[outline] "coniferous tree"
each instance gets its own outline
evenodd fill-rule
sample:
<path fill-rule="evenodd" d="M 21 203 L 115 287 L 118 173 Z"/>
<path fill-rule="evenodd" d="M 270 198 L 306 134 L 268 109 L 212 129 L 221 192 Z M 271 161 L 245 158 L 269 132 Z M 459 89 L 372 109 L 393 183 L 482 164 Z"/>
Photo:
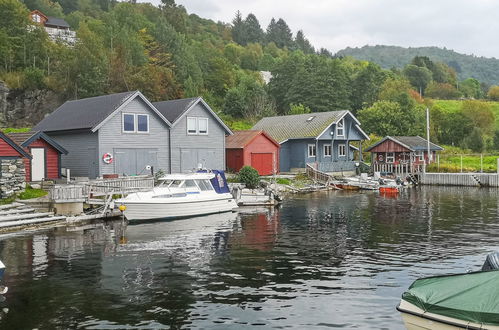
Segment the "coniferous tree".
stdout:
<path fill-rule="evenodd" d="M 241 45 L 245 45 L 246 43 L 246 25 L 242 18 L 241 12 L 237 10 L 235 18 L 232 21 L 232 37 L 235 42 Z"/>
<path fill-rule="evenodd" d="M 306 54 L 311 54 L 315 53 L 315 49 L 314 48 L 309 41 L 304 35 L 303 31 L 299 30 L 296 34 L 295 41 L 296 46 Z"/>
<path fill-rule="evenodd" d="M 291 48 L 294 44 L 291 31 L 289 27 L 285 21 L 281 17 L 276 22 L 273 17 L 267 29 L 267 42 L 274 42 L 277 46 L 281 48 L 286 47 Z"/>
<path fill-rule="evenodd" d="M 258 43 L 262 42 L 264 37 L 264 33 L 260 25 L 258 20 L 254 14 L 250 13 L 246 18 L 244 22 L 245 28 L 245 42 L 244 46 L 247 43 Z"/>

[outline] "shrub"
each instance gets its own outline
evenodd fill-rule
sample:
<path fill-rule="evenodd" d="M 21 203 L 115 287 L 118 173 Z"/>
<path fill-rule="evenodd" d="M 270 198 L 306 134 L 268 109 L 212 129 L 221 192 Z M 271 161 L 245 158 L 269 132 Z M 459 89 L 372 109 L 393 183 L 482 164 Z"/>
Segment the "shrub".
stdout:
<path fill-rule="evenodd" d="M 245 166 L 240 169 L 238 176 L 239 180 L 239 181 L 245 184 L 247 188 L 253 189 L 257 187 L 260 181 L 260 177 L 257 171 L 257 170 L 250 166 Z"/>

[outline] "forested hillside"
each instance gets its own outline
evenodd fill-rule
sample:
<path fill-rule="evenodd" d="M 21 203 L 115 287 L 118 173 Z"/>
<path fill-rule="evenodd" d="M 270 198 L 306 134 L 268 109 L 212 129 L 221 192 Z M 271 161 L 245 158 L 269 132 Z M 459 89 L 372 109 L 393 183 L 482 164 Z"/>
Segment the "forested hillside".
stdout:
<path fill-rule="evenodd" d="M 375 46 L 366 46 L 359 48 L 347 48 L 339 51 L 336 56 L 351 56 L 356 59 L 374 62 L 387 69 L 394 68 L 401 68 L 408 64 L 416 56 L 424 56 L 429 57 L 432 61 L 443 62 L 454 68 L 460 79 L 474 78 L 489 85 L 495 84 L 499 84 L 499 60 L 494 58 L 476 57 L 478 56 L 461 54 L 445 48 L 431 47 L 412 47 L 406 48 L 395 46 L 390 46 L 379 45 Z"/>
<path fill-rule="evenodd" d="M 426 56 L 403 57 L 401 69 L 385 69 L 373 62 L 335 56 L 325 49 L 312 46 L 302 31 L 292 32 L 283 18 L 273 18 L 267 27 L 262 27 L 254 14 L 237 12 L 231 23 L 215 22 L 190 13 L 172 0 L 162 0 L 160 5 L 109 0 L 0 0 L 0 127 L 31 126 L 56 107 L 55 102 L 138 89 L 153 101 L 202 96 L 234 130 L 248 128 L 259 118 L 266 116 L 349 109 L 358 117 L 365 131 L 379 136 L 424 134 L 425 108 L 430 107 L 434 116 L 432 133 L 433 141 L 480 150 L 499 149 L 499 132 L 493 124 L 495 117 L 488 104 L 474 99 L 499 100 L 499 86 L 490 86 L 474 78 L 458 79 L 455 68 L 462 70 L 464 66 L 432 59 Z M 29 12 L 36 9 L 47 15 L 65 19 L 76 33 L 77 40 L 73 45 L 52 41 L 43 27 L 31 21 Z M 462 99 L 468 99 L 458 111 L 448 112 L 432 103 L 431 99 Z M 271 71 L 271 79 L 267 84 L 263 81 L 261 71 Z M 12 113 L 18 113 L 16 120 L 12 119 Z M 17 104 L 11 108 L 4 103 Z"/>

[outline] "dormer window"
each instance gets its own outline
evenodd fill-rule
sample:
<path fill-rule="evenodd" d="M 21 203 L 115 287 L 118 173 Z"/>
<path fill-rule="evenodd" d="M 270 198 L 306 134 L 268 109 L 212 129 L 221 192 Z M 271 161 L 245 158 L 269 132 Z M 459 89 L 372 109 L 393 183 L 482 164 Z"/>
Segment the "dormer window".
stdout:
<path fill-rule="evenodd" d="M 336 136 L 339 137 L 343 137 L 344 135 L 344 119 L 342 119 L 337 123 L 336 128 Z"/>

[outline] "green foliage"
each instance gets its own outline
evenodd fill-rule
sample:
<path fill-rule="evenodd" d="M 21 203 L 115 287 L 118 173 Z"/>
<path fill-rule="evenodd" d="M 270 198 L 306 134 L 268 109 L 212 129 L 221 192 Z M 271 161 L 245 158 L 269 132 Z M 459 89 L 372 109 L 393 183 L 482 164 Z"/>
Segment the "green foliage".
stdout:
<path fill-rule="evenodd" d="M 301 104 L 292 104 L 294 103 L 290 104 L 290 109 L 289 114 L 292 115 L 309 113 L 311 112 L 310 108 Z"/>
<path fill-rule="evenodd" d="M 487 95 L 488 98 L 494 101 L 499 101 L 499 86 L 495 85 L 494 85 L 489 88 Z"/>
<path fill-rule="evenodd" d="M 278 47 L 282 48 L 286 47 L 291 48 L 295 45 L 292 37 L 292 33 L 289 27 L 285 21 L 281 17 L 276 22 L 274 18 L 272 18 L 267 28 L 266 36 L 267 42 L 271 42 L 275 43 Z"/>
<path fill-rule="evenodd" d="M 472 131 L 464 140 L 464 146 L 470 149 L 475 152 L 482 152 L 484 149 L 485 145 L 483 137 L 481 132 L 480 129 L 475 127 Z"/>
<path fill-rule="evenodd" d="M 277 184 L 286 185 L 291 185 L 291 183 L 292 183 L 290 179 L 286 178 L 277 178 L 276 181 Z"/>
<path fill-rule="evenodd" d="M 243 166 L 239 172 L 238 175 L 238 180 L 246 185 L 247 188 L 252 189 L 257 188 L 258 186 L 260 181 L 260 177 L 257 171 L 257 170 L 250 166 Z"/>
<path fill-rule="evenodd" d="M 426 97 L 442 99 L 455 99 L 459 97 L 460 96 L 460 92 L 452 85 L 448 83 L 440 83 L 433 81 L 432 81 L 425 90 L 425 95 Z"/>
<path fill-rule="evenodd" d="M 464 115 L 470 120 L 474 127 L 478 129 L 481 133 L 486 134 L 491 134 L 494 128 L 495 118 L 494 114 L 491 109 L 489 103 L 480 101 L 471 100 L 463 101 L 461 110 Z"/>
<path fill-rule="evenodd" d="M 483 93 L 480 82 L 476 79 L 472 78 L 469 78 L 459 83 L 459 90 L 465 97 L 469 98 L 478 99 L 482 98 L 483 94 Z"/>
<path fill-rule="evenodd" d="M 426 89 L 427 85 L 431 82 L 432 78 L 432 72 L 425 67 L 421 67 L 411 64 L 410 64 L 405 67 L 403 71 L 404 75 L 415 89 L 422 92 Z"/>
<path fill-rule="evenodd" d="M 28 132 L 32 129 L 28 127 L 22 128 L 9 128 L 11 127 L 2 129 L 3 133 L 9 134 L 10 133 L 21 133 Z"/>
<path fill-rule="evenodd" d="M 48 194 L 47 193 L 47 192 L 41 189 L 33 189 L 31 186 L 27 185 L 25 190 L 19 194 L 18 193 L 18 198 L 22 200 L 24 200 L 42 197 Z"/>

